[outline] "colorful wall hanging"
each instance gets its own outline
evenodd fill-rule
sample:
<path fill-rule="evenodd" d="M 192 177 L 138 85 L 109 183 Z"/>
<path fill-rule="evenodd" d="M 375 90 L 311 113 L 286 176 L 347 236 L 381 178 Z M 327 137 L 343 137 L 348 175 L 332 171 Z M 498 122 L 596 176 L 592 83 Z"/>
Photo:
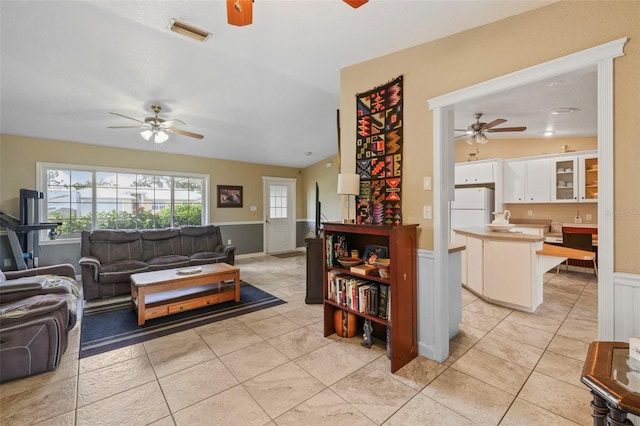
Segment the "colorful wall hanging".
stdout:
<path fill-rule="evenodd" d="M 356 95 L 357 109 L 356 171 L 360 176 L 360 195 L 358 199 L 356 221 L 361 224 L 376 224 L 397 225 L 402 224 L 401 200 L 402 164 L 402 153 L 403 133 L 402 128 L 403 106 L 402 75 L 392 81 L 365 93 Z"/>

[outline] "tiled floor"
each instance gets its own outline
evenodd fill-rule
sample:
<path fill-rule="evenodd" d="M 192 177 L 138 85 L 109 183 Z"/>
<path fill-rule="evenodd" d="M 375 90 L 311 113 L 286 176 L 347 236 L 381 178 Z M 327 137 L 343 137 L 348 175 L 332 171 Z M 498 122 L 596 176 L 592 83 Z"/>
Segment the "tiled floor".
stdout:
<path fill-rule="evenodd" d="M 548 425 L 591 424 L 589 392 L 579 379 L 589 342 L 597 339 L 597 281 L 592 275 L 562 271 L 559 276 L 547 274 L 543 304 L 533 315 L 489 304 L 463 291 L 463 318 L 459 333 L 450 343 L 451 357 L 442 364 L 420 357 L 392 375 L 382 344 L 365 349 L 358 338 L 322 337 L 322 305 L 305 305 L 305 256 L 283 259 L 268 256 L 238 261 L 243 279 L 286 300 L 286 304 L 95 356 L 78 361 L 79 327 L 74 328 L 69 348 L 58 370 L 0 386 L 0 424 L 93 425 L 101 424 L 134 425 L 377 425 Z"/>

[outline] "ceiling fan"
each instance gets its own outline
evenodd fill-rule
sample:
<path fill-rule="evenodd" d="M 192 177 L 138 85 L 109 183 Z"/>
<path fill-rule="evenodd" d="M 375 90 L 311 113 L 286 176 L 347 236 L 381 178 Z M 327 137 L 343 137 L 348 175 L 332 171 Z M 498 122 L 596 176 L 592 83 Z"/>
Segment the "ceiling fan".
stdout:
<path fill-rule="evenodd" d="M 168 133 L 178 134 L 195 138 L 201 139 L 205 136 L 199 134 L 175 128 L 175 126 L 185 125 L 185 122 L 177 119 L 167 120 L 158 116 L 159 112 L 161 111 L 161 107 L 157 105 L 152 105 L 151 109 L 156 115 L 152 117 L 146 117 L 144 121 L 114 112 L 108 112 L 111 114 L 126 118 L 138 122 L 140 125 L 122 126 L 108 126 L 108 128 L 138 128 L 143 129 L 140 133 L 145 140 L 152 140 L 155 144 L 163 144 L 169 137 Z"/>
<path fill-rule="evenodd" d="M 252 24 L 252 15 L 253 17 L 252 9 L 254 0 L 226 0 L 227 10 L 227 17 L 229 25 L 244 26 Z M 368 2 L 370 0 L 342 0 L 353 8 L 357 8 Z"/>
<path fill-rule="evenodd" d="M 508 127 L 496 128 L 494 127 L 506 122 L 506 119 L 497 119 L 488 123 L 480 122 L 480 119 L 483 114 L 478 112 L 474 114 L 476 122 L 469 125 L 467 129 L 454 129 L 457 131 L 464 131 L 466 134 L 455 137 L 458 138 L 467 137 L 466 142 L 471 145 L 475 142 L 479 144 L 484 144 L 488 142 L 488 139 L 485 133 L 500 132 L 511 132 L 524 131 L 528 128 L 524 126 L 516 127 Z"/>

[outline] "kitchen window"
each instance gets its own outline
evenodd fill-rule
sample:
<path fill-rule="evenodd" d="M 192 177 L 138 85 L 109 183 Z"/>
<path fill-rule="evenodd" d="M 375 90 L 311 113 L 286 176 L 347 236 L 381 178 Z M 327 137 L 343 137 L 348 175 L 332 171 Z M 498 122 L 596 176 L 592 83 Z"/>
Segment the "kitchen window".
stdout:
<path fill-rule="evenodd" d="M 79 238 L 82 231 L 96 229 L 154 229 L 184 225 L 199 225 L 207 222 L 207 198 L 209 183 L 209 175 L 182 173 L 173 173 L 112 168 L 102 168 L 86 166 L 38 163 L 38 182 L 45 197 L 40 208 L 40 222 L 62 222 L 56 231 L 60 239 Z M 40 237 L 44 239 L 49 239 L 44 231 Z"/>

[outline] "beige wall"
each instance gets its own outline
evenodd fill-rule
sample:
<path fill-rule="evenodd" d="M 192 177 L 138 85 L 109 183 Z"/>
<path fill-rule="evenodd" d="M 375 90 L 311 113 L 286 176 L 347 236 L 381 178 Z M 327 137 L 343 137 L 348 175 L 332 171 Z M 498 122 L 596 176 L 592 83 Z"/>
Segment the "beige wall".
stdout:
<path fill-rule="evenodd" d="M 490 141 L 486 144 L 470 146 L 463 140 L 456 141 L 454 158 L 456 163 L 467 162 L 470 153 L 475 151 L 477 146 L 479 150 L 477 157 L 480 160 L 498 158 L 505 159 L 509 159 L 542 155 L 560 153 L 563 145 L 568 145 L 572 151 L 578 151 L 597 150 L 597 137 L 565 138 L 509 138 L 499 139 L 490 137 Z"/>
<path fill-rule="evenodd" d="M 429 99 L 525 68 L 624 37 L 630 37 L 624 48 L 625 56 L 614 60 L 614 129 L 615 271 L 640 274 L 640 193 L 637 189 L 637 163 L 640 156 L 640 144 L 636 143 L 637 121 L 640 116 L 640 80 L 637 73 L 640 68 L 640 24 L 640 1 L 563 1 L 545 7 L 435 41 L 423 44 L 376 59 L 342 69 L 340 101 L 343 171 L 352 172 L 355 168 L 355 95 L 380 85 L 400 75 L 404 75 L 404 128 L 403 211 L 405 223 L 418 223 L 420 227 L 419 248 L 433 249 L 433 221 L 421 219 L 422 205 L 433 205 L 433 192 L 422 190 L 422 176 L 433 176 L 433 142 L 432 115 L 427 103 Z"/>
<path fill-rule="evenodd" d="M 337 193 L 337 177 L 339 172 L 338 167 L 338 156 L 334 155 L 326 159 L 307 167 L 303 171 L 303 192 L 306 197 L 306 209 L 308 219 L 315 220 L 315 183 L 318 183 L 321 205 L 321 213 L 329 220 L 340 220 L 340 197 Z M 330 163 L 330 167 L 326 166 Z"/>
<path fill-rule="evenodd" d="M 297 179 L 297 218 L 306 218 L 306 195 L 303 194 L 302 173 L 301 169 L 213 159 L 146 151 L 129 150 L 42 139 L 36 139 L 5 135 L 0 135 L 0 210 L 16 216 L 19 214 L 19 190 L 23 188 L 36 189 L 36 162 L 59 163 L 173 172 L 201 173 L 210 175 L 210 222 L 224 222 L 263 221 L 262 176 L 293 178 Z M 243 208 L 216 208 L 216 188 L 218 184 L 243 186 Z M 251 204 L 257 206 L 257 212 L 250 211 Z"/>

